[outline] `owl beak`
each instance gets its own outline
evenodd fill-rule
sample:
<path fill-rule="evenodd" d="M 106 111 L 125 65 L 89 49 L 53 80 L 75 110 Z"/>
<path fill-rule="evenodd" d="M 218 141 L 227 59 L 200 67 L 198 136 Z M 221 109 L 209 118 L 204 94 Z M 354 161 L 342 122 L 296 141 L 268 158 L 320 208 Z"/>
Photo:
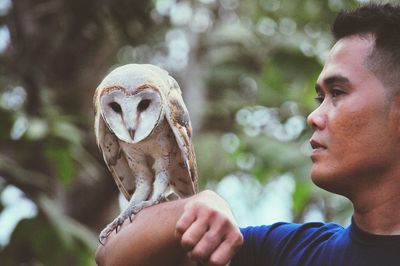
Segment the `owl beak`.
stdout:
<path fill-rule="evenodd" d="M 131 137 L 132 140 L 134 140 L 135 133 L 135 129 L 129 129 L 129 133 Z"/>

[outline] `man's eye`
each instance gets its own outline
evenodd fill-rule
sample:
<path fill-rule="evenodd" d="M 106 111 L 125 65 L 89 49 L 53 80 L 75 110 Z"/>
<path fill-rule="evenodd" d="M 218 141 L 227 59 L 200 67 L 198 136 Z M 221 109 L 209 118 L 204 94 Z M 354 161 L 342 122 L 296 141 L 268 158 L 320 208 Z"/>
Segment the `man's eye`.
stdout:
<path fill-rule="evenodd" d="M 340 89 L 335 89 L 335 88 L 331 90 L 332 97 L 334 98 L 339 96 L 345 93 L 345 92 Z"/>
<path fill-rule="evenodd" d="M 324 98 L 325 97 L 321 94 L 319 94 L 313 99 L 315 99 L 317 103 L 321 104 L 323 102 Z"/>

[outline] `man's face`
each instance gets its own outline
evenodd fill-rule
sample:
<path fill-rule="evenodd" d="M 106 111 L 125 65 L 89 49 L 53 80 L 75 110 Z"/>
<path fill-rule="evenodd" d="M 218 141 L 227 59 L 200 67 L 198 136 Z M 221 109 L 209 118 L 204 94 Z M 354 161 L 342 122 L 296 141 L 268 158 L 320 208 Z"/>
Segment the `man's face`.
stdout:
<path fill-rule="evenodd" d="M 309 115 L 307 122 L 312 128 L 314 132 L 311 138 L 312 152 L 311 157 L 313 164 L 311 171 L 311 178 L 315 183 L 323 188 L 349 197 L 358 190 L 364 189 L 385 172 L 390 167 L 396 163 L 395 152 L 397 141 L 396 126 L 394 122 L 393 102 L 392 98 L 387 96 L 387 90 L 376 76 L 364 65 L 364 61 L 372 49 L 374 42 L 372 38 L 361 38 L 357 36 L 351 36 L 338 41 L 332 49 L 316 84 L 317 98 L 321 105 Z"/>

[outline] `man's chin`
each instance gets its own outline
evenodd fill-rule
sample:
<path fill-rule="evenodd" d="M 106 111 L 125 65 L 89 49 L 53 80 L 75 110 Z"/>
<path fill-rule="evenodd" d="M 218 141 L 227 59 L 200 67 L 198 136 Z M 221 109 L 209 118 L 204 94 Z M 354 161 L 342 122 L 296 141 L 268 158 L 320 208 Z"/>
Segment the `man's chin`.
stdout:
<path fill-rule="evenodd" d="M 344 196 L 346 196 L 347 195 L 346 190 L 347 189 L 346 184 L 342 184 L 338 181 L 341 179 L 336 176 L 330 175 L 324 174 L 324 175 L 312 172 L 311 175 L 311 179 L 314 184 L 322 189 L 323 189 L 330 192 Z"/>

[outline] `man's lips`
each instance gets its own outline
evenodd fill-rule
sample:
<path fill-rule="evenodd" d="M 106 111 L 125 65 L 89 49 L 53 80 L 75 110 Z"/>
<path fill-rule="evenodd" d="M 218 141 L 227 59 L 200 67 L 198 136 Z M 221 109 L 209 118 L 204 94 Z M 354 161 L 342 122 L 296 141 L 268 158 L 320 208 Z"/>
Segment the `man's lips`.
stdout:
<path fill-rule="evenodd" d="M 320 149 L 326 149 L 326 146 L 325 146 L 319 142 L 313 139 L 311 139 L 310 142 L 311 146 L 313 150 Z"/>
<path fill-rule="evenodd" d="M 321 155 L 324 153 L 325 153 L 326 148 L 327 147 L 322 144 L 314 139 L 311 139 L 310 142 L 312 149 L 310 156 L 310 157 L 313 162 L 317 162 L 315 160 Z"/>

